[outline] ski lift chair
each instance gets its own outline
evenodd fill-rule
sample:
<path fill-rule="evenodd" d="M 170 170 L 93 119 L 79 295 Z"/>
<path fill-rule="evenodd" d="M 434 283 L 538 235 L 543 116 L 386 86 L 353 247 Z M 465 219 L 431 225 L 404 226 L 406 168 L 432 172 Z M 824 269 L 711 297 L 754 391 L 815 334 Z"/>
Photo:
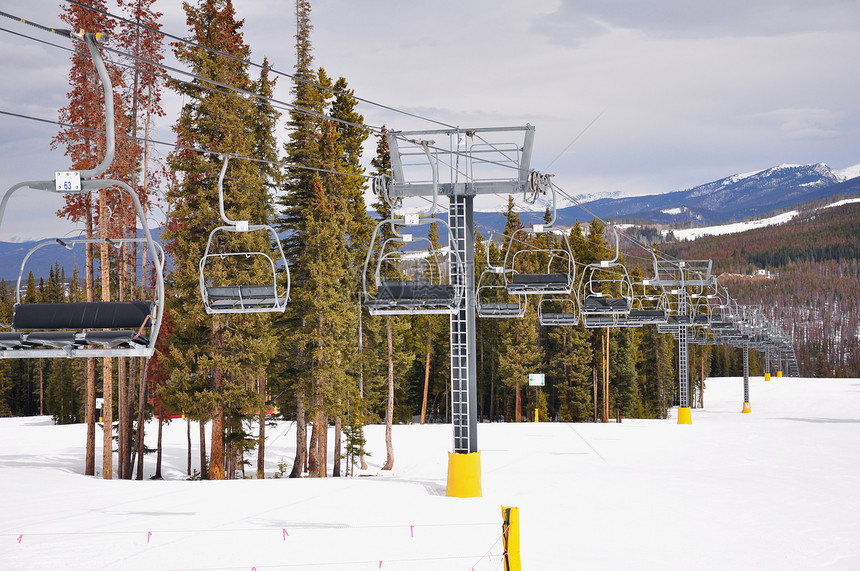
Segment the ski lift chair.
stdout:
<path fill-rule="evenodd" d="M 535 225 L 531 228 L 519 228 L 511 236 L 504 264 L 507 292 L 513 294 L 536 295 L 551 294 L 569 294 L 574 289 L 575 269 L 574 259 L 567 235 L 563 230 L 543 225 Z M 533 268 L 544 268 L 544 271 L 535 272 Z M 540 243 L 544 237 L 544 244 Z"/>
<path fill-rule="evenodd" d="M 588 328 L 612 327 L 624 322 L 632 307 L 633 290 L 629 275 L 625 266 L 618 261 L 620 254 L 620 243 L 617 229 L 613 226 L 616 246 L 615 255 L 611 260 L 604 260 L 586 265 L 583 269 L 580 280 L 579 291 L 581 312 L 584 325 Z M 611 295 L 608 291 L 614 292 L 618 297 Z"/>
<path fill-rule="evenodd" d="M 261 224 L 251 224 L 247 221 L 233 221 L 226 216 L 224 205 L 224 179 L 230 155 L 222 156 L 223 162 L 218 181 L 218 190 L 220 215 L 225 224 L 210 231 L 204 254 L 199 263 L 199 278 L 201 295 L 206 314 L 284 312 L 289 299 L 290 281 L 289 267 L 277 234 L 272 226 Z M 248 237 L 265 233 L 267 242 L 273 247 L 267 252 L 241 245 L 252 241 Z M 265 281 L 249 277 L 266 275 Z M 236 276 L 249 276 L 243 281 Z"/>
<path fill-rule="evenodd" d="M 451 244 L 454 237 L 447 223 L 441 219 L 411 215 L 403 219 L 387 219 L 376 225 L 366 257 L 363 275 L 363 286 L 365 303 L 371 315 L 434 314 L 451 314 L 459 310 L 465 291 L 465 286 L 449 283 L 445 265 L 457 264 L 461 269 L 463 265 L 456 252 L 449 257 L 433 246 L 428 238 L 418 237 L 411 233 L 400 233 L 400 228 L 407 226 L 414 230 L 421 225 L 440 224 L 446 229 Z M 416 244 L 422 246 L 419 250 L 403 251 L 404 246 Z"/>
<path fill-rule="evenodd" d="M 650 279 L 644 279 L 638 282 L 631 282 L 632 288 L 631 308 L 623 322 L 627 327 L 638 327 L 646 325 L 659 325 L 666 324 L 668 320 L 666 308 L 667 300 L 667 295 L 653 287 Z M 641 289 L 641 293 L 637 291 L 637 286 Z"/>
<path fill-rule="evenodd" d="M 504 273 L 504 268 L 491 267 L 481 272 L 476 290 L 476 309 L 478 317 L 499 318 L 522 318 L 525 314 L 528 297 L 523 294 L 514 294 L 508 293 Z"/>
<path fill-rule="evenodd" d="M 546 326 L 575 326 L 579 324 L 580 320 L 580 306 L 576 298 L 576 293 L 574 292 L 569 296 L 565 297 L 559 296 L 542 296 L 538 305 L 538 316 L 540 324 Z"/>
<path fill-rule="evenodd" d="M 71 250 L 78 244 L 94 244 L 106 241 L 116 247 L 132 243 L 146 243 L 145 238 L 131 238 L 106 240 L 81 238 L 67 239 L 40 240 L 25 256 L 22 262 L 16 287 L 16 299 L 9 332 L 0 332 L 0 357 L 12 358 L 51 357 L 129 357 L 150 356 L 154 349 L 154 332 L 162 300 L 140 301 L 55 302 L 28 303 L 22 300 L 22 283 L 27 264 L 33 254 L 46 246 L 59 244 Z M 157 250 L 160 256 L 153 262 L 157 272 L 161 273 L 164 261 L 163 252 L 159 246 Z M 142 271 L 141 278 L 146 279 L 148 272 Z"/>
<path fill-rule="evenodd" d="M 489 256 L 489 248 L 487 248 L 487 256 L 486 267 L 479 277 L 475 292 L 476 300 L 476 312 L 479 317 L 496 318 L 519 318 L 524 317 L 528 301 L 528 296 L 521 294 L 511 294 L 507 292 L 505 273 L 504 267 L 492 265 Z M 488 243 L 492 243 L 492 233 L 488 241 Z"/>

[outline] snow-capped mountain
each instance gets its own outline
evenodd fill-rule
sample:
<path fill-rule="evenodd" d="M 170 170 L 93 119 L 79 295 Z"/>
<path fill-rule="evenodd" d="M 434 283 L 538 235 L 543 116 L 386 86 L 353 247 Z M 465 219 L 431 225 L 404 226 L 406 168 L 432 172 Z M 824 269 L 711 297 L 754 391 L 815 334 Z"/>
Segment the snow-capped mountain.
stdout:
<path fill-rule="evenodd" d="M 860 191 L 860 165 L 839 171 L 835 171 L 823 163 L 809 165 L 782 165 L 759 171 L 734 175 L 689 189 L 664 194 L 612 199 L 602 199 L 587 203 L 586 207 L 602 218 L 634 218 L 660 223 L 686 222 L 690 221 L 700 224 L 712 224 L 759 215 L 799 203 L 812 201 L 840 194 L 848 194 Z"/>

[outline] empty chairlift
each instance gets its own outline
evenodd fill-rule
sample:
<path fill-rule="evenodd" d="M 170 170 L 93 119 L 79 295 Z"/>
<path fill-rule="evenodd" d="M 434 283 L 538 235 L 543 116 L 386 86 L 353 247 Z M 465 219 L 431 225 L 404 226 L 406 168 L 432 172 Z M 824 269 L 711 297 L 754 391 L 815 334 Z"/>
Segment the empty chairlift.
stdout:
<path fill-rule="evenodd" d="M 528 296 L 521 294 L 512 294 L 507 292 L 505 270 L 503 266 L 494 266 L 489 259 L 489 248 L 488 246 L 486 267 L 482 272 L 476 286 L 476 312 L 479 317 L 498 318 L 519 318 L 524 316 L 527 305 Z M 487 243 L 492 243 L 492 235 Z"/>
<path fill-rule="evenodd" d="M 134 244 L 145 244 L 145 238 L 110 239 L 106 240 L 81 238 L 71 239 L 48 239 L 38 243 L 24 256 L 17 283 L 15 305 L 9 332 L 0 332 L 0 356 L 12 358 L 29 357 L 97 357 L 120 356 L 129 357 L 148 356 L 152 354 L 161 304 L 157 294 L 150 300 L 128 301 L 124 300 L 92 302 L 64 301 L 29 303 L 22 300 L 23 278 L 27 270 L 27 263 L 36 252 L 47 246 L 60 245 L 72 251 L 78 245 L 101 243 L 106 241 L 118 249 Z M 157 249 L 159 256 L 152 263 L 155 273 L 161 273 L 165 261 L 160 245 Z M 153 272 L 150 268 L 145 268 L 132 277 L 144 284 Z M 140 269 L 143 260 L 131 266 Z M 63 291 L 63 296 L 68 297 L 72 292 Z M 83 260 L 83 251 L 79 259 Z M 160 291 L 157 287 L 153 293 Z"/>
<path fill-rule="evenodd" d="M 538 316 L 540 324 L 547 326 L 574 326 L 579 324 L 581 313 L 575 290 L 566 296 L 560 295 L 549 295 L 541 296 L 538 306 Z"/>
<path fill-rule="evenodd" d="M 632 291 L 631 308 L 626 317 L 625 324 L 631 327 L 637 327 L 645 325 L 659 325 L 666 324 L 668 320 L 666 308 L 667 302 L 666 294 L 652 285 L 652 280 L 647 279 L 632 283 Z"/>
<path fill-rule="evenodd" d="M 526 198 L 526 202 L 533 202 L 539 194 L 552 193 L 552 218 L 547 224 L 537 224 L 515 230 L 510 237 L 504 263 L 507 292 L 513 294 L 533 295 L 556 294 L 569 294 L 574 290 L 575 270 L 574 256 L 569 243 L 568 234 L 565 230 L 553 227 L 556 217 L 556 191 L 546 175 L 531 171 L 529 178 L 529 194 Z"/>
<path fill-rule="evenodd" d="M 426 314 L 453 314 L 458 311 L 465 296 L 465 283 L 451 284 L 452 266 L 456 266 L 454 275 L 465 275 L 465 264 L 455 249 L 435 246 L 428 237 L 431 225 L 436 224 L 445 231 L 439 234 L 446 237 L 449 245 L 454 244 L 454 237 L 448 222 L 434 217 L 438 201 L 439 175 L 437 161 L 430 151 L 431 141 L 416 141 L 429 161 L 432 173 L 432 201 L 429 211 L 396 217 L 394 211 L 402 202 L 390 196 L 390 187 L 375 180 L 374 189 L 392 208 L 392 217 L 377 224 L 366 256 L 362 279 L 365 304 L 371 315 Z"/>
<path fill-rule="evenodd" d="M 6 326 L 11 330 L 0 333 L 0 358 L 111 357 L 150 357 L 154 351 L 164 309 L 163 254 L 152 238 L 145 214 L 136 192 L 123 181 L 97 178 L 107 171 L 113 161 L 115 149 L 113 98 L 111 82 L 96 43 L 102 35 L 82 32 L 69 35 L 85 42 L 103 87 L 105 103 L 105 123 L 106 131 L 105 154 L 99 164 L 93 169 L 57 172 L 53 180 L 23 182 L 10 187 L 0 202 L 0 227 L 9 201 L 14 193 L 22 188 L 65 194 L 81 194 L 113 188 L 127 194 L 134 207 L 141 238 L 118 239 L 112 242 L 120 246 L 129 242 L 138 242 L 145 245 L 154 272 L 140 272 L 136 277 L 144 283 L 154 276 L 154 287 L 146 288 L 148 300 L 130 301 L 119 299 L 114 301 L 80 302 L 27 303 L 20 298 L 20 286 L 11 322 Z M 49 244 L 61 244 L 69 247 L 94 240 L 79 239 L 70 241 L 50 240 L 38 243 L 35 250 Z M 21 273 L 29 257 L 29 253 L 24 260 Z"/>
<path fill-rule="evenodd" d="M 220 215 L 225 224 L 212 230 L 208 238 L 204 254 L 199 263 L 200 290 L 205 310 L 208 314 L 283 312 L 288 304 L 290 286 L 289 267 L 277 234 L 271 226 L 262 224 L 251 224 L 247 221 L 233 221 L 226 216 L 224 204 L 224 180 L 230 156 L 224 156 L 218 182 L 218 190 Z"/>
<path fill-rule="evenodd" d="M 464 286 L 450 284 L 448 266 L 452 264 L 462 264 L 459 257 L 434 246 L 428 238 L 414 234 L 435 223 L 444 228 L 450 240 L 454 241 L 448 224 L 439 219 L 410 215 L 403 218 L 393 218 L 381 222 L 376 226 L 367 255 L 363 275 L 363 287 L 365 303 L 371 315 L 426 314 L 450 314 L 458 310 L 464 295 Z"/>
<path fill-rule="evenodd" d="M 633 295 L 632 285 L 626 267 L 618 261 L 620 252 L 618 231 L 613 227 L 615 233 L 616 247 L 614 258 L 586 265 L 582 271 L 579 288 L 580 304 L 584 325 L 589 328 L 618 326 L 623 324 L 631 310 Z"/>

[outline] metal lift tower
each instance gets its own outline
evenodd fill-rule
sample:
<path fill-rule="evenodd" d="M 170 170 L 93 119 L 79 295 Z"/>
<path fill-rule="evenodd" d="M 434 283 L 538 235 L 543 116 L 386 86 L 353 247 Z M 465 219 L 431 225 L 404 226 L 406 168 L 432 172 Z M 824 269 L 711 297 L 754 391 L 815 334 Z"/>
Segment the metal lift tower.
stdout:
<path fill-rule="evenodd" d="M 529 186 L 530 162 L 535 127 L 527 125 L 519 127 L 427 130 L 423 131 L 392 131 L 387 133 L 392 169 L 392 179 L 388 191 L 390 199 L 433 196 L 435 192 L 449 199 L 448 220 L 453 238 L 452 247 L 464 264 L 451 264 L 450 283 L 465 286 L 465 294 L 460 304 L 450 315 L 451 403 L 453 430 L 453 451 L 449 456 L 447 496 L 474 497 L 481 495 L 480 459 L 477 440 L 476 331 L 474 261 L 474 198 L 481 194 L 514 195 L 526 192 Z M 429 165 L 426 151 L 429 147 L 431 157 Z"/>

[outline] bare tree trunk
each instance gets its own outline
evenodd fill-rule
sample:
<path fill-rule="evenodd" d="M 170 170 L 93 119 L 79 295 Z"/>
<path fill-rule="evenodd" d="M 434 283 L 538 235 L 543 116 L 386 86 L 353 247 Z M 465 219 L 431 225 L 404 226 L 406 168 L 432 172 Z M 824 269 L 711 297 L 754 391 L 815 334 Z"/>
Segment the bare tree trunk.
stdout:
<path fill-rule="evenodd" d="M 236 451 L 233 444 L 226 446 L 225 453 L 225 475 L 224 479 L 231 480 L 235 478 L 236 464 Z M 232 430 L 228 428 L 227 432 L 228 438 L 228 442 L 232 442 L 232 438 L 229 438 L 232 434 Z"/>
<path fill-rule="evenodd" d="M 342 437 L 342 420 L 340 415 L 335 417 L 334 430 L 334 443 L 333 447 L 334 459 L 332 474 L 333 477 L 341 477 L 341 459 Z"/>
<path fill-rule="evenodd" d="M 39 416 L 44 415 L 44 359 L 39 359 L 39 385 L 40 399 Z"/>
<path fill-rule="evenodd" d="M 130 479 L 132 475 L 131 468 L 132 411 L 131 406 L 133 390 L 127 386 L 127 359 L 120 356 L 117 361 L 118 367 L 118 373 L 117 377 L 118 387 L 119 454 L 118 458 L 119 466 L 119 478 L 124 479 Z M 125 244 L 120 243 L 120 248 L 117 255 L 117 270 L 119 279 L 117 297 L 120 302 L 126 299 L 125 291 L 127 287 L 126 254 Z M 121 236 L 125 237 L 126 227 L 125 222 L 122 222 Z M 123 199 L 121 211 L 124 215 L 125 210 Z"/>
<path fill-rule="evenodd" d="M 382 468 L 384 470 L 391 470 L 394 465 L 394 456 L 392 435 L 393 431 L 394 388 L 394 366 L 393 335 L 390 316 L 386 316 L 387 341 L 388 355 L 388 394 L 386 410 L 386 427 L 385 431 L 386 449 L 386 460 Z"/>
<path fill-rule="evenodd" d="M 366 404 L 364 398 L 364 386 L 363 367 L 364 361 L 362 356 L 363 352 L 363 325 L 362 312 L 361 295 L 359 292 L 358 297 L 359 301 L 358 308 L 358 328 L 360 364 L 359 379 L 359 395 L 362 413 L 366 419 Z M 366 458 L 362 446 L 362 451 L 359 457 L 361 470 L 367 470 Z M 364 430 L 362 421 L 361 427 L 362 435 Z"/>
<path fill-rule="evenodd" d="M 224 445 L 224 419 L 223 404 L 219 402 L 215 406 L 212 418 L 211 436 L 210 457 L 208 475 L 210 480 L 225 480 Z M 220 321 L 215 314 L 212 323 L 213 345 L 218 351 L 223 345 L 223 339 L 219 330 Z M 216 367 L 213 373 L 213 383 L 217 393 L 223 383 L 223 371 Z"/>
<path fill-rule="evenodd" d="M 118 448 L 117 467 L 118 477 L 125 480 L 128 470 L 127 460 L 129 448 L 127 439 L 126 426 L 127 411 L 126 406 L 126 390 L 122 359 L 118 359 L 117 383 L 118 401 L 117 405 L 118 427 Z"/>
<path fill-rule="evenodd" d="M 432 348 L 432 337 L 428 328 L 426 343 L 425 374 L 424 379 L 423 396 L 420 421 L 421 426 L 425 423 L 425 419 L 428 397 L 430 373 L 430 368 Z"/>
<path fill-rule="evenodd" d="M 147 363 L 147 358 L 141 358 L 140 374 L 138 375 L 139 381 L 139 402 L 137 426 L 137 480 L 143 480 L 143 466 L 145 447 L 145 443 L 144 439 L 145 433 L 145 417 L 147 394 L 147 379 L 146 375 Z M 132 367 L 135 362 L 132 361 Z"/>
<path fill-rule="evenodd" d="M 206 449 L 205 426 L 205 420 L 199 420 L 199 445 L 200 467 L 200 475 L 201 479 L 208 479 Z"/>
<path fill-rule="evenodd" d="M 215 406 L 212 419 L 210 453 L 208 473 L 208 479 L 213 480 L 225 480 L 225 474 L 224 442 L 223 435 L 223 407 L 220 403 Z M 215 374 L 220 377 L 220 371 Z"/>
<path fill-rule="evenodd" d="M 96 399 L 96 359 L 90 356 L 86 361 L 86 394 L 85 415 L 87 427 L 85 468 L 85 475 L 95 475 L 95 453 Z M 88 242 L 85 246 L 85 286 L 87 302 L 94 302 L 94 277 L 92 244 Z M 92 209 L 88 208 L 86 214 L 86 237 L 90 240 L 93 236 L 93 226 Z M 91 203 L 91 196 L 86 200 Z"/>
<path fill-rule="evenodd" d="M 593 422 L 598 422 L 598 378 L 597 371 L 596 367 L 593 367 Z"/>
<path fill-rule="evenodd" d="M 190 476 L 192 472 L 192 449 L 191 426 L 191 420 L 189 416 L 186 416 L 187 434 L 187 463 L 186 474 Z"/>
<path fill-rule="evenodd" d="M 161 474 L 162 462 L 162 452 L 163 448 L 162 444 L 163 426 L 163 419 L 159 414 L 158 419 L 157 441 L 156 462 L 156 468 L 155 473 L 150 479 L 159 480 L 163 479 Z"/>
<path fill-rule="evenodd" d="M 301 477 L 307 458 L 307 434 L 306 413 L 301 395 L 297 395 L 296 435 L 296 454 L 294 460 L 293 467 L 289 476 L 291 478 Z"/>
<path fill-rule="evenodd" d="M 317 436 L 317 444 L 318 448 L 317 455 L 318 468 L 316 476 L 323 478 L 327 477 L 327 443 L 328 417 L 324 411 L 320 410 L 317 414 L 317 420 L 314 425 Z M 317 431 L 317 424 L 319 427 Z"/>
<path fill-rule="evenodd" d="M 607 327 L 606 332 L 606 336 L 601 336 L 603 355 L 602 353 L 603 394 L 603 399 L 601 413 L 601 422 L 605 423 L 608 422 L 609 410 L 608 376 L 609 374 L 609 330 Z"/>
<path fill-rule="evenodd" d="M 103 360 L 103 396 L 104 400 L 103 421 L 104 426 L 103 455 L 103 479 L 112 479 L 113 475 L 112 435 L 113 413 L 113 381 L 112 358 L 106 356 Z M 103 241 L 101 245 L 100 275 L 101 279 L 101 298 L 103 302 L 110 301 L 110 281 L 109 276 L 110 272 L 109 249 L 108 243 Z M 101 190 L 100 195 L 100 213 L 99 221 L 101 238 L 105 240 L 108 236 L 107 214 L 107 190 Z"/>
<path fill-rule="evenodd" d="M 515 422 L 521 422 L 522 418 L 522 395 L 521 386 L 518 382 L 515 386 Z"/>
<path fill-rule="evenodd" d="M 258 479 L 265 479 L 265 437 L 267 412 L 264 407 L 259 416 L 258 448 L 256 475 Z"/>
<path fill-rule="evenodd" d="M 267 394 L 267 379 L 265 375 L 262 375 L 258 383 L 259 391 L 262 397 L 262 409 L 259 416 L 258 451 L 257 462 L 257 468 L 256 473 L 258 479 L 265 479 L 265 434 L 266 426 L 268 401 Z"/>
<path fill-rule="evenodd" d="M 318 477 L 319 466 L 318 447 L 319 413 L 315 413 L 313 418 L 313 422 L 311 428 L 310 442 L 308 447 L 307 460 L 307 471 L 310 477 Z"/>

